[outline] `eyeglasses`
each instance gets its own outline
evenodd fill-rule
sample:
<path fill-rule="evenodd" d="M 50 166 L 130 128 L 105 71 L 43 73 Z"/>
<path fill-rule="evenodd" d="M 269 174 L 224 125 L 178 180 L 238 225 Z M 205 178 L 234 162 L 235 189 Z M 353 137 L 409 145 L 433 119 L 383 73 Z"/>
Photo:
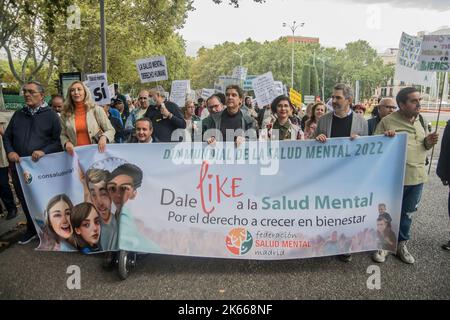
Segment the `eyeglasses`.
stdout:
<path fill-rule="evenodd" d="M 124 192 L 131 191 L 133 190 L 133 186 L 130 184 L 123 184 L 119 186 L 118 186 L 115 184 L 108 184 L 107 187 L 107 191 L 110 193 L 116 193 L 117 191 Z"/>
<path fill-rule="evenodd" d="M 28 94 L 33 95 L 40 92 L 28 89 L 23 89 L 22 92 L 24 95 L 28 93 Z"/>

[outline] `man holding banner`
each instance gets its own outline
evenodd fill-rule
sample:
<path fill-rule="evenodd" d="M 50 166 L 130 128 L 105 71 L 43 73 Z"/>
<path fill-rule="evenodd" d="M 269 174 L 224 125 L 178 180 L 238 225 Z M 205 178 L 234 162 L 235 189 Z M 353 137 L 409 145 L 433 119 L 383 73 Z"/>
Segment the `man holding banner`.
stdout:
<path fill-rule="evenodd" d="M 353 100 L 353 91 L 350 86 L 343 84 L 338 84 L 334 86 L 332 98 L 332 104 L 334 111 L 326 114 L 319 119 L 316 130 L 313 135 L 317 141 L 324 143 L 327 141 L 327 138 L 343 137 L 350 137 L 352 140 L 359 136 L 368 136 L 368 129 L 367 122 L 364 118 L 357 115 L 350 107 Z M 339 255 L 339 259 L 345 262 L 351 262 L 351 254 Z"/>
<path fill-rule="evenodd" d="M 15 190 L 21 204 L 27 220 L 27 230 L 20 240 L 18 244 L 26 244 L 33 240 L 36 236 L 36 230 L 28 208 L 19 178 L 19 174 L 14 164 L 21 162 L 21 157 L 26 157 L 31 156 L 33 161 L 37 162 L 47 154 L 62 151 L 60 140 L 61 126 L 59 117 L 47 104 L 44 99 L 45 96 L 44 89 L 40 83 L 32 81 L 24 85 L 23 90 L 26 105 L 20 110 L 16 111 L 11 119 L 3 137 L 4 146 L 9 160 L 12 165 L 12 177 Z M 26 179 L 28 184 L 32 183 L 32 178 Z M 23 172 L 24 176 L 28 172 Z"/>
<path fill-rule="evenodd" d="M 374 134 L 384 134 L 390 137 L 394 137 L 397 132 L 406 132 L 408 136 L 406 167 L 403 194 L 397 252 L 397 256 L 404 262 L 408 264 L 413 264 L 415 260 L 406 247 L 407 243 L 410 238 L 410 230 L 412 222 L 412 215 L 416 211 L 420 201 L 423 188 L 423 184 L 427 181 L 427 175 L 425 170 L 426 152 L 431 149 L 438 141 L 438 133 L 436 132 L 426 135 L 425 129 L 420 122 L 419 117 L 421 107 L 420 102 L 421 100 L 420 93 L 415 87 L 408 87 L 401 90 L 396 97 L 397 103 L 399 110 L 383 118 L 377 127 Z M 373 260 L 380 263 L 385 262 L 388 252 L 384 250 L 380 250 L 373 255 Z"/>
<path fill-rule="evenodd" d="M 210 121 L 206 127 L 206 130 L 213 129 L 219 130 L 222 136 L 222 141 L 235 141 L 238 145 L 245 140 L 244 135 L 248 134 L 252 135 L 252 130 L 254 130 L 254 137 L 248 137 L 256 139 L 256 120 L 254 119 L 246 113 L 242 112 L 241 107 L 243 103 L 243 91 L 238 85 L 231 85 L 226 88 L 226 102 L 227 108 L 216 115 L 218 116 L 211 119 L 214 121 Z M 207 143 L 212 143 L 217 140 L 217 137 L 210 137 Z M 226 134 L 230 132 L 230 137 Z M 237 132 L 241 130 L 241 134 Z"/>

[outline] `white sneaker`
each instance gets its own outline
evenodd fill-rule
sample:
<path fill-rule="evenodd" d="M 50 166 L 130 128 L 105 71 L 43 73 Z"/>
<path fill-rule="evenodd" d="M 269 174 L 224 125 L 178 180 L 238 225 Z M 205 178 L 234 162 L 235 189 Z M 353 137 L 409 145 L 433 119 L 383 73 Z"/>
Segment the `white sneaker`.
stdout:
<path fill-rule="evenodd" d="M 413 256 L 409 253 L 406 246 L 407 242 L 408 241 L 400 241 L 398 244 L 397 252 L 397 256 L 405 263 L 410 264 L 414 264 L 415 260 Z"/>
<path fill-rule="evenodd" d="M 372 256 L 372 260 L 379 263 L 384 263 L 386 260 L 386 258 L 389 254 L 390 253 L 386 250 L 379 250 L 375 252 L 374 252 Z"/>

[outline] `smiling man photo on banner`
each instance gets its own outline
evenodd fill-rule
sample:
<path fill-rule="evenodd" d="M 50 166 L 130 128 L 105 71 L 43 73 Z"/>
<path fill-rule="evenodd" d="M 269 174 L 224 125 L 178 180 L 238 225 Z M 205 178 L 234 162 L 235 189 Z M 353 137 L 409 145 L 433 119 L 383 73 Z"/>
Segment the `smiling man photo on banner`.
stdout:
<path fill-rule="evenodd" d="M 112 212 L 112 208 L 111 207 L 112 201 L 107 189 L 107 185 L 110 175 L 109 171 L 101 169 L 89 169 L 86 173 L 86 186 L 88 190 L 89 196 L 86 201 L 91 202 L 100 214 L 101 233 L 100 236 L 100 245 L 101 249 L 107 251 L 112 250 L 114 251 L 118 249 L 117 244 L 118 223 L 116 218 Z"/>
<path fill-rule="evenodd" d="M 139 252 L 147 252 L 148 250 L 159 251 L 158 247 L 151 240 L 144 237 L 139 230 L 139 227 L 131 211 L 125 204 L 130 200 L 134 200 L 138 194 L 137 189 L 142 186 L 143 173 L 141 169 L 135 165 L 127 163 L 120 166 L 113 170 L 108 181 L 107 186 L 108 192 L 117 209 L 115 214 L 120 223 L 119 234 L 119 248 Z"/>
<path fill-rule="evenodd" d="M 25 101 L 25 106 L 21 109 L 15 112 L 11 119 L 3 137 L 3 142 L 11 167 L 12 177 L 15 190 L 27 220 L 27 230 L 20 240 L 18 244 L 27 244 L 35 238 L 37 233 L 31 216 L 28 208 L 15 164 L 20 163 L 22 157 L 27 157 L 31 156 L 32 160 L 36 163 L 47 154 L 54 153 L 62 151 L 60 140 L 61 126 L 59 117 L 47 104 L 44 99 L 45 93 L 43 86 L 38 82 L 32 81 L 25 84 L 22 90 Z"/>

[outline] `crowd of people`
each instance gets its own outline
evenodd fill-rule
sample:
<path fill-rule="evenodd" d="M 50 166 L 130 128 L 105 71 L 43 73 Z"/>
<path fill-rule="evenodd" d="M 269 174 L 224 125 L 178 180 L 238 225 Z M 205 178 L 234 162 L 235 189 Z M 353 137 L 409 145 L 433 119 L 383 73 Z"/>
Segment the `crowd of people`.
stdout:
<path fill-rule="evenodd" d="M 366 121 L 365 114 L 368 108 L 363 104 L 353 105 L 353 93 L 350 86 L 343 84 L 334 85 L 330 105 L 320 101 L 307 106 L 306 113 L 292 104 L 289 96 L 277 96 L 270 105 L 258 107 L 254 105 L 251 98 L 237 85 L 227 86 L 225 94 L 216 93 L 205 100 L 187 100 L 183 107 L 167 100 L 160 88 L 140 91 L 136 101 L 128 100 L 122 95 L 116 95 L 109 105 L 98 106 L 93 102 L 89 89 L 79 80 L 70 85 L 66 97 L 53 96 L 49 106 L 45 101 L 45 91 L 40 83 L 32 81 L 22 86 L 26 105 L 20 110 L 16 111 L 6 127 L 6 120 L 0 118 L 1 153 L 0 158 L 0 195 L 8 213 L 6 219 L 13 219 L 18 214 L 8 182 L 10 173 L 16 194 L 27 218 L 27 231 L 18 243 L 25 244 L 36 238 L 36 231 L 28 209 L 14 164 L 22 157 L 30 156 L 35 163 L 48 154 L 64 151 L 73 156 L 76 147 L 94 144 L 98 146 L 98 152 L 104 153 L 109 143 L 148 143 L 194 141 L 204 141 L 210 144 L 220 141 L 234 142 L 238 146 L 248 140 L 264 139 L 291 140 L 313 139 L 325 144 L 329 138 L 347 137 L 353 140 L 360 136 L 382 134 L 393 138 L 397 132 L 406 132 L 409 138 L 399 234 L 397 238 L 391 228 L 391 218 L 381 206 L 376 228 L 378 237 L 384 241 L 383 249 L 373 253 L 373 259 L 380 263 L 385 261 L 389 251 L 393 251 L 397 242 L 397 256 L 405 263 L 412 264 L 415 260 L 407 248 L 413 215 L 419 204 L 424 184 L 427 179 L 425 168 L 427 153 L 438 141 L 438 133 L 429 132 L 420 113 L 420 92 L 412 87 L 402 89 L 395 98 L 384 98 L 379 101 L 372 118 Z M 46 212 L 47 227 L 52 238 L 49 248 L 59 247 L 88 248 L 95 251 L 99 246 L 110 246 L 112 234 L 107 240 L 100 237 L 100 229 L 108 228 L 111 219 L 116 219 L 114 214 L 107 214 L 91 195 L 85 203 L 74 205 L 61 194 L 50 202 Z M 446 186 L 449 181 L 450 147 L 449 124 L 445 130 L 437 173 Z M 100 180 L 107 195 L 115 193 L 108 184 L 112 179 Z M 339 258 L 347 262 L 351 261 L 352 256 L 346 253 Z M 90 230 L 84 230 L 83 221 L 89 221 Z M 450 249 L 450 242 L 442 247 Z"/>

